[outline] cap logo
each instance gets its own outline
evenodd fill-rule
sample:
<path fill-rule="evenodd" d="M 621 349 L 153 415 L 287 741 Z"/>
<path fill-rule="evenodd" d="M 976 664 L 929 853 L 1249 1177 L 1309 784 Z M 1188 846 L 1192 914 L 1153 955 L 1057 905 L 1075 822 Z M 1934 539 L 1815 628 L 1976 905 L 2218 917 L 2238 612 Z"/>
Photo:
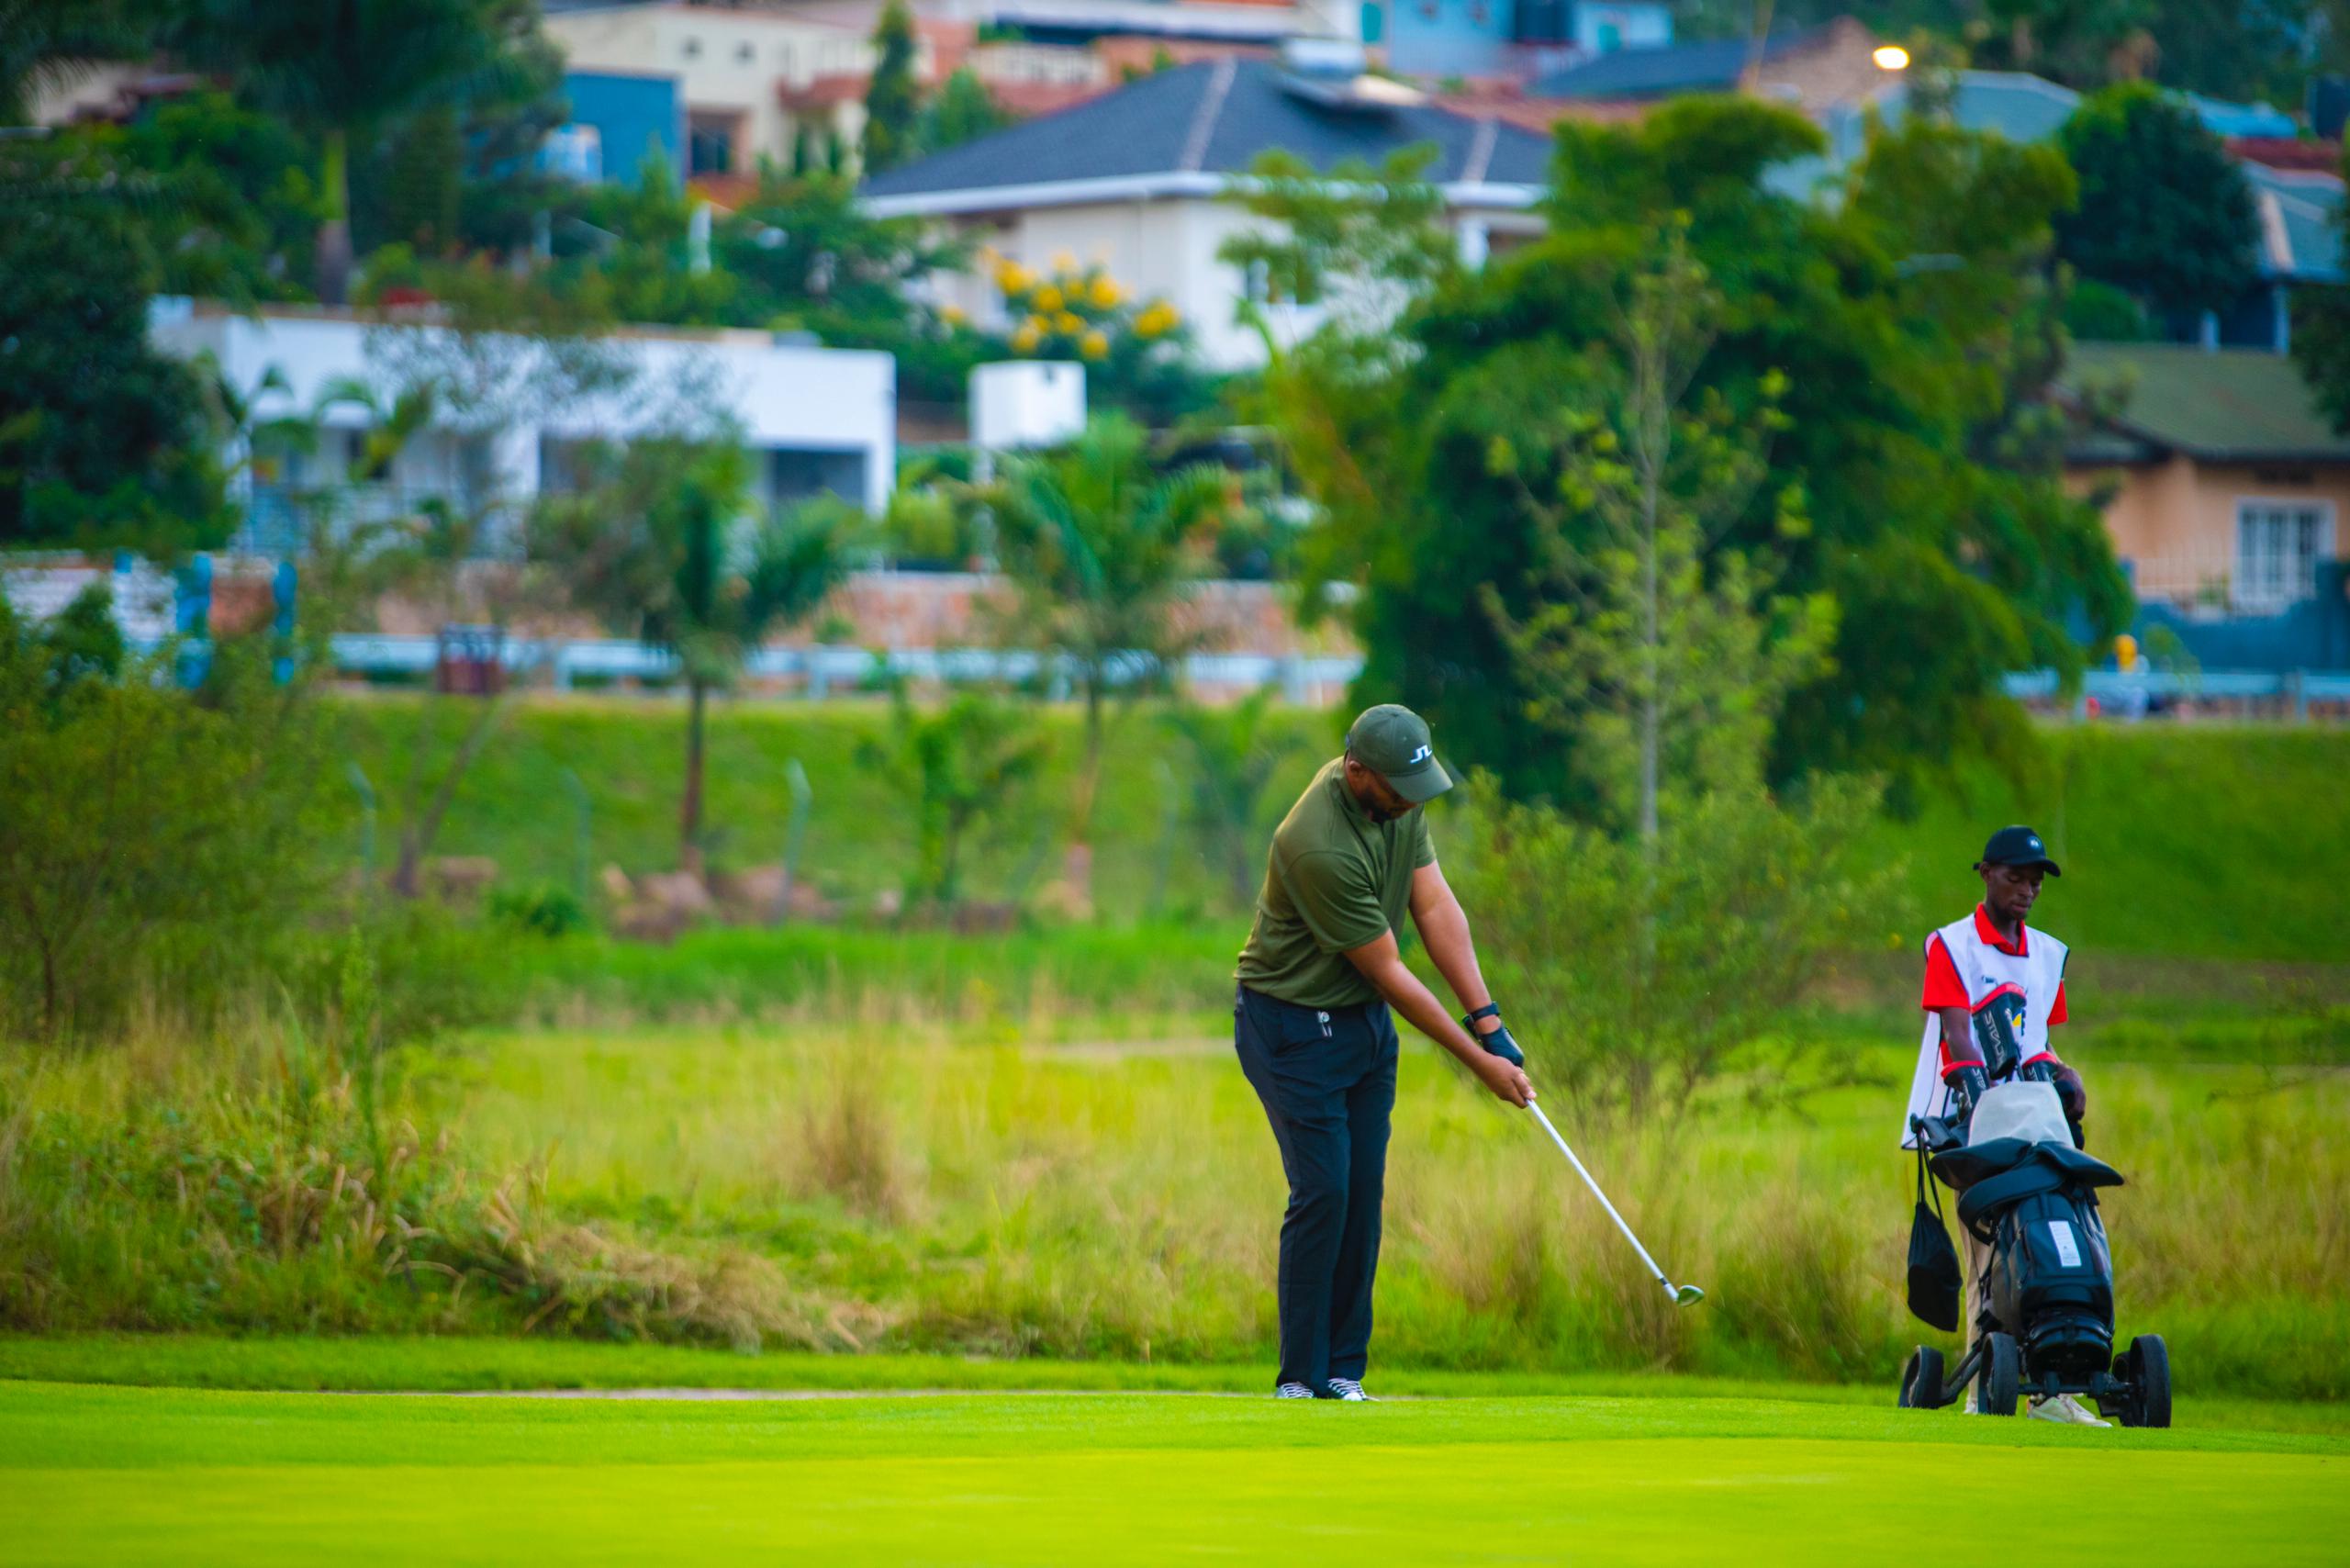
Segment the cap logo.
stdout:
<path fill-rule="evenodd" d="M 2036 836 L 2028 840 L 2028 847 L 2034 852 L 2040 852 L 2042 848 L 2042 843 Z"/>
<path fill-rule="evenodd" d="M 1413 766 L 1427 760 L 1431 756 L 1431 746 L 1424 745 L 1416 748 L 1407 760 L 1406 766 Z"/>

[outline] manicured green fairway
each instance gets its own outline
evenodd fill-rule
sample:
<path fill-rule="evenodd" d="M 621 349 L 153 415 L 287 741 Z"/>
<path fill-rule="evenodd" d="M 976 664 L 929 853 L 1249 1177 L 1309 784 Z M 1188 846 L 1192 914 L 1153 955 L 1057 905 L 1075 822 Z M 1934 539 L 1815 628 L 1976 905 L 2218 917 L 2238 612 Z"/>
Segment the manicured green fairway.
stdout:
<path fill-rule="evenodd" d="M 1983 1535 L 1973 1509 L 2003 1511 L 2013 1532 L 2040 1528 L 2067 1562 L 2338 1562 L 2350 1521 L 2350 1440 L 2337 1436 L 2222 1430 L 2092 1431 L 1872 1408 L 1736 1399 L 1467 1399 L 1295 1407 L 1259 1398 L 1120 1394 L 957 1395 L 708 1404 L 253 1394 L 0 1383 L 0 1534 L 11 1563 L 631 1561 L 1147 1562 L 1192 1557 L 1290 1562 L 1891 1561 Z"/>

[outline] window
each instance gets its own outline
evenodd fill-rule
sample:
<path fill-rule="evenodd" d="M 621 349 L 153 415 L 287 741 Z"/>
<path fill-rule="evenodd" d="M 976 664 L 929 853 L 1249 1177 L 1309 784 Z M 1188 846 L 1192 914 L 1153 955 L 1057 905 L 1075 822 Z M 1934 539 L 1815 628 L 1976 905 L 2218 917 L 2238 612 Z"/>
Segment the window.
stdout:
<path fill-rule="evenodd" d="M 2237 534 L 2233 599 L 2240 609 L 2275 611 L 2313 595 L 2315 566 L 2333 554 L 2333 505 L 2324 502 L 2240 500 L 2237 507 Z"/>
<path fill-rule="evenodd" d="M 684 57 L 689 59 L 698 58 L 700 53 L 701 45 L 698 39 L 688 38 L 684 40 L 681 47 L 681 51 Z"/>
<path fill-rule="evenodd" d="M 738 44 L 735 53 L 735 58 L 739 63 L 751 63 L 755 58 L 755 45 L 746 41 Z"/>
<path fill-rule="evenodd" d="M 688 114 L 688 175 L 725 174 L 733 171 L 735 162 L 734 146 L 740 119 L 734 115 L 693 112 Z"/>

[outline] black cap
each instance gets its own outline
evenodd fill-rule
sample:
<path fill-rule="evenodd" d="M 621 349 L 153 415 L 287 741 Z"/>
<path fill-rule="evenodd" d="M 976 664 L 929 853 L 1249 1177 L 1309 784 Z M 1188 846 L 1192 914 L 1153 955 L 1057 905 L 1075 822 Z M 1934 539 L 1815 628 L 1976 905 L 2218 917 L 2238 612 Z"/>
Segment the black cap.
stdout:
<path fill-rule="evenodd" d="M 2051 876 L 2062 876 L 2060 868 L 2047 854 L 2042 838 L 2033 829 L 2020 824 L 1999 829 L 1987 842 L 1979 864 L 1986 866 L 2039 867 Z"/>

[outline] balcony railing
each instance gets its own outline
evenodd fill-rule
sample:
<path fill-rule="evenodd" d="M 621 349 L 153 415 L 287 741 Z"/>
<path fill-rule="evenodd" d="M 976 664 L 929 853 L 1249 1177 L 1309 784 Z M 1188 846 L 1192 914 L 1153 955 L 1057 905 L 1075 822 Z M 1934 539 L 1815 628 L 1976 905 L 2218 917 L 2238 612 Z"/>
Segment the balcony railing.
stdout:
<path fill-rule="evenodd" d="M 248 495 L 245 521 L 232 547 L 241 552 L 279 558 L 299 557 L 320 537 L 345 540 L 354 530 L 420 518 L 437 502 L 464 516 L 482 505 L 486 498 L 467 487 L 374 483 L 308 487 L 256 482 Z"/>

